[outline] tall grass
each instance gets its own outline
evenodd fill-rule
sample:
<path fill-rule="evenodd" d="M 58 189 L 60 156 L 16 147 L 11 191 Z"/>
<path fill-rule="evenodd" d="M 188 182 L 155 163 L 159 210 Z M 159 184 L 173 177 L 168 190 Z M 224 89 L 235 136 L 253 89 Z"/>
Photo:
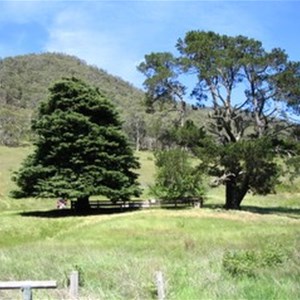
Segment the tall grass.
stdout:
<path fill-rule="evenodd" d="M 207 209 L 201 210 L 191 209 L 182 211 L 156 210 L 105 216 L 68 217 L 60 219 L 29 217 L 14 215 L 7 216 L 1 225 L 1 235 L 4 239 L 0 247 L 1 273 L 0 280 L 43 279 L 57 279 L 60 287 L 59 291 L 38 292 L 41 298 L 47 295 L 60 300 L 61 293 L 65 293 L 68 274 L 75 268 L 81 272 L 82 279 L 81 296 L 92 299 L 155 299 L 154 273 L 158 270 L 162 270 L 166 278 L 168 299 L 252 299 L 257 298 L 270 299 L 299 298 L 300 290 L 298 283 L 300 255 L 298 251 L 300 244 L 299 221 L 285 217 L 273 216 L 263 216 L 245 212 L 226 213 L 222 211 L 217 212 Z M 283 263 L 278 265 L 259 270 L 256 277 L 235 277 L 225 271 L 222 265 L 223 258 L 226 251 L 243 251 L 247 249 L 262 251 L 274 245 L 286 254 Z M 5 222 L 6 228 L 2 229 Z"/>

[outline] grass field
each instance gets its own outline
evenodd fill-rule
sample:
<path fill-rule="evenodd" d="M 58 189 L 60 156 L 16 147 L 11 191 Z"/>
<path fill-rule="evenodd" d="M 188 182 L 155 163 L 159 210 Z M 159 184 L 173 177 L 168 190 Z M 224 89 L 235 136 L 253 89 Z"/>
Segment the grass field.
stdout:
<path fill-rule="evenodd" d="M 34 290 L 34 299 L 68 299 L 68 276 L 71 271 L 77 269 L 81 275 L 80 299 L 156 299 L 154 273 L 159 270 L 163 272 L 166 281 L 167 299 L 300 299 L 300 198 L 299 194 L 282 193 L 265 197 L 247 196 L 242 211 L 225 211 L 220 208 L 223 201 L 223 189 L 209 190 L 204 209 L 167 210 L 157 209 L 108 215 L 70 216 L 60 216 L 47 212 L 55 207 L 55 199 L 28 199 L 12 200 L 8 195 L 14 184 L 9 180 L 12 171 L 17 169 L 21 160 L 30 152 L 29 148 L 10 149 L 0 146 L 0 280 L 46 280 L 53 279 L 58 281 L 59 289 L 53 290 Z M 139 153 L 142 166 L 140 180 L 144 188 L 153 181 L 154 170 L 152 153 Z M 0 299 L 21 299 L 21 291 L 0 291 Z"/>

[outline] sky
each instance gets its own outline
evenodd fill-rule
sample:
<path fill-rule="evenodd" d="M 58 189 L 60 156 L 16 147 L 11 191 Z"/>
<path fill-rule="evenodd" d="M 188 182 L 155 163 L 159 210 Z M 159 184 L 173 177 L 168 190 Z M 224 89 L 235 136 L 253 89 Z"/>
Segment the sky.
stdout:
<path fill-rule="evenodd" d="M 261 41 L 267 50 L 277 47 L 285 49 L 291 60 L 300 61 L 300 1 L 195 1 L 179 1 L 173 0 L 157 1 L 141 1 L 87 0 L 83 1 L 59 0 L 6 1 L 0 0 L 0 58 L 33 53 L 56 52 L 74 55 L 90 64 L 98 67 L 113 75 L 117 75 L 140 89 L 145 78 L 137 71 L 136 67 L 143 59 L 145 55 L 154 52 L 169 51 L 176 54 L 175 46 L 178 38 L 183 38 L 186 32 L 193 30 L 208 30 L 227 35 L 244 35 Z"/>

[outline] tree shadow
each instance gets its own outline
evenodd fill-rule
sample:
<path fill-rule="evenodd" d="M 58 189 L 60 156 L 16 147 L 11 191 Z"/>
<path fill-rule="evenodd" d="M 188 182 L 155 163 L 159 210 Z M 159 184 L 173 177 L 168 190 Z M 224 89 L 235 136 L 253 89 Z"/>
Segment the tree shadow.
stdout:
<path fill-rule="evenodd" d="M 240 211 L 244 211 L 263 215 L 274 215 L 283 216 L 295 219 L 300 219 L 300 208 L 284 207 L 264 207 L 248 205 L 242 205 L 240 209 Z M 204 204 L 203 208 L 206 208 L 218 210 L 225 210 L 224 205 L 218 204 Z"/>
<path fill-rule="evenodd" d="M 85 211 L 78 212 L 72 209 L 56 209 L 45 211 L 29 211 L 18 213 L 23 217 L 53 218 L 63 218 L 79 216 L 104 215 L 119 214 L 137 211 L 143 209 L 138 207 L 133 207 L 121 208 L 118 207 L 114 208 L 107 208 L 95 209 L 95 208 Z M 245 211 L 258 214 L 265 215 L 274 215 L 283 216 L 295 219 L 300 219 L 300 208 L 276 207 L 270 207 L 248 206 L 247 205 L 241 207 L 240 211 Z M 225 210 L 222 205 L 210 204 L 204 204 L 202 208 L 206 208 L 218 210 Z M 172 210 L 185 210 L 191 208 L 186 206 L 172 207 L 165 206 L 167 207 L 162 206 L 161 209 Z"/>
<path fill-rule="evenodd" d="M 259 214 L 268 215 L 274 215 L 285 216 L 290 218 L 299 219 L 300 217 L 300 208 L 279 207 L 267 207 L 249 206 L 242 206 L 241 210 Z"/>
<path fill-rule="evenodd" d="M 140 210 L 137 208 L 104 208 L 100 209 L 92 209 L 83 211 L 79 211 L 79 212 L 72 209 L 56 209 L 45 211 L 31 211 L 21 212 L 19 215 L 23 217 L 28 217 L 49 218 L 63 218 L 81 216 L 102 215 L 118 214 Z"/>

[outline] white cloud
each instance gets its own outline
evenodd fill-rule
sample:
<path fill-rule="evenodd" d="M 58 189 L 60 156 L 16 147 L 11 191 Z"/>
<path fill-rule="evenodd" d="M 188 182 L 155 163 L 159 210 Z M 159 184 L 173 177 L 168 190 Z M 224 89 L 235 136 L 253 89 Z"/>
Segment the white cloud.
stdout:
<path fill-rule="evenodd" d="M 12 24 L 38 23 L 43 29 L 47 28 L 48 36 L 41 37 L 41 44 L 45 47 L 37 50 L 61 52 L 77 56 L 90 64 L 95 65 L 106 70 L 113 75 L 117 75 L 139 86 L 144 79 L 136 70 L 136 65 L 143 59 L 144 55 L 154 51 L 175 51 L 175 45 L 178 38 L 183 37 L 188 30 L 211 30 L 223 34 L 234 35 L 241 34 L 267 42 L 275 35 L 273 27 L 274 16 L 279 14 L 272 12 L 268 13 L 269 9 L 275 7 L 273 3 L 268 4 L 240 1 L 110 1 L 103 0 L 71 1 L 62 0 L 50 1 L 14 1 L 4 2 L 0 0 L 0 22 Z M 36 32 L 26 32 L 32 41 L 36 39 Z M 5 40 L 0 40 L 0 46 L 5 44 Z M 10 45 L 5 46 L 8 54 Z"/>
<path fill-rule="evenodd" d="M 92 14 L 88 14 L 88 11 L 74 10 L 67 9 L 58 14 L 49 29 L 49 38 L 45 46 L 45 51 L 61 52 L 74 55 L 84 60 L 89 64 L 94 65 L 122 78 L 133 83 L 137 82 L 138 76 L 135 65 L 136 58 L 131 54 L 131 50 L 126 48 L 128 41 L 126 30 L 120 30 L 116 32 L 105 26 L 100 22 L 96 23 Z"/>

